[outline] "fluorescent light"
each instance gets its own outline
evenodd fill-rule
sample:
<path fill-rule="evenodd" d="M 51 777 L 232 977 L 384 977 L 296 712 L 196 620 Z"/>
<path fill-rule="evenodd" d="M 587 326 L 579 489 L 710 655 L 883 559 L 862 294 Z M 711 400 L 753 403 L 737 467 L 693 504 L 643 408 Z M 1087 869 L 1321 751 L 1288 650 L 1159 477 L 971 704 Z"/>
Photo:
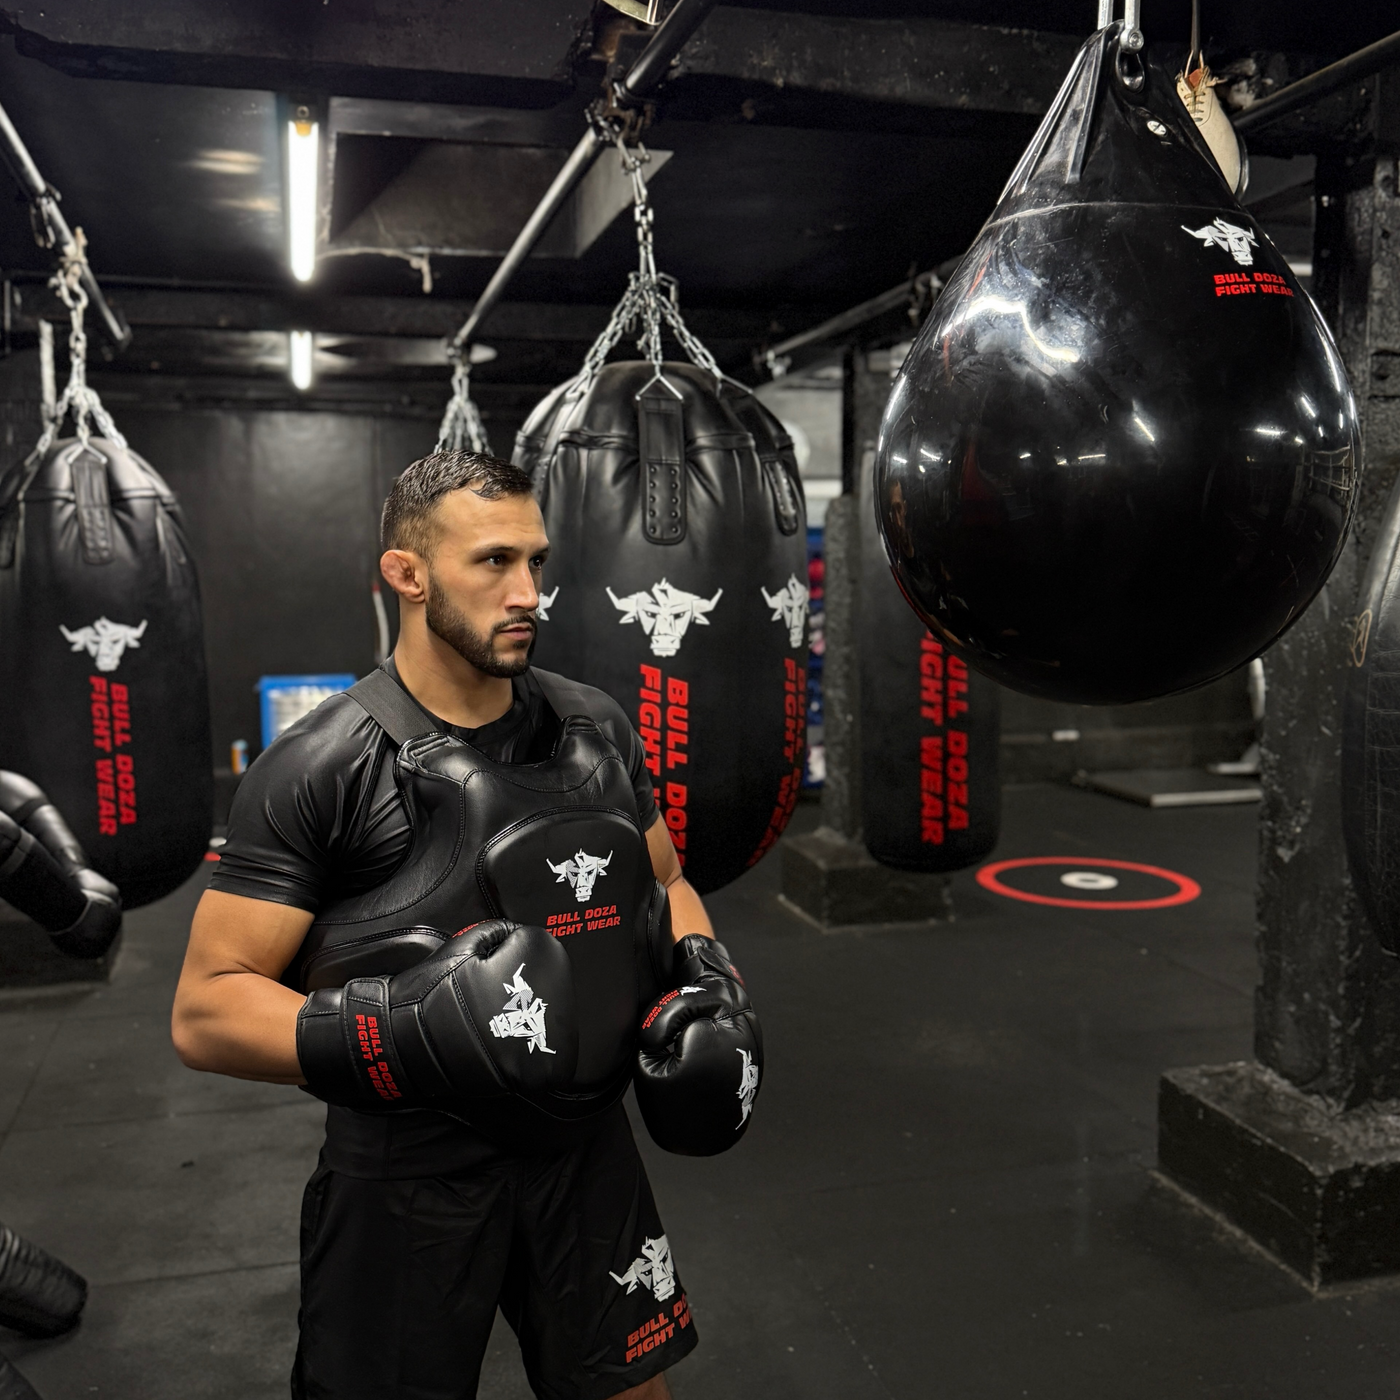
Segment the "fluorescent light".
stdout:
<path fill-rule="evenodd" d="M 307 282 L 313 277 L 316 259 L 317 187 L 319 168 L 319 123 L 309 119 L 307 108 L 298 108 L 296 118 L 288 123 L 288 192 L 287 221 L 291 270 L 298 281 Z"/>
<path fill-rule="evenodd" d="M 311 387 L 313 380 L 314 337 L 312 331 L 290 331 L 288 337 L 290 378 L 295 388 L 300 391 L 306 391 Z"/>

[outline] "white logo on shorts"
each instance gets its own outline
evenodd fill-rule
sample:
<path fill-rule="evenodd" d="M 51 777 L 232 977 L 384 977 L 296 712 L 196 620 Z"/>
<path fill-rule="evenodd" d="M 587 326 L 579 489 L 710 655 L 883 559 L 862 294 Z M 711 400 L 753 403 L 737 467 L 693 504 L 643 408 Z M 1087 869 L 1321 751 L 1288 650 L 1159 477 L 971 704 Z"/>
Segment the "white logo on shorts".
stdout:
<path fill-rule="evenodd" d="M 659 1239 L 645 1238 L 641 1256 L 634 1260 L 622 1276 L 610 1272 L 610 1276 L 630 1294 L 640 1285 L 650 1288 L 657 1302 L 664 1302 L 675 1293 L 675 1270 L 667 1237 L 663 1234 Z"/>

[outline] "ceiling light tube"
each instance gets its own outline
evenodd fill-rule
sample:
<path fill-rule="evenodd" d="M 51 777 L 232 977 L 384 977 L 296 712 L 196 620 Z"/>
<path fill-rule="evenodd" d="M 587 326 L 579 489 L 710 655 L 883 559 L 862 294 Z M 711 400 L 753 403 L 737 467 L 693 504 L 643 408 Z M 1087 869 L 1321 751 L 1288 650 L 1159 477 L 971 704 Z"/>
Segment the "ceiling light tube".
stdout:
<path fill-rule="evenodd" d="M 309 107 L 298 106 L 288 124 L 287 172 L 288 182 L 287 224 L 291 270 L 298 281 L 307 282 L 313 276 L 316 260 L 317 189 L 319 169 L 319 124 L 313 119 Z"/>
<path fill-rule="evenodd" d="M 291 381 L 296 389 L 304 392 L 312 386 L 313 378 L 314 338 L 312 331 L 294 330 L 288 336 L 289 370 Z"/>

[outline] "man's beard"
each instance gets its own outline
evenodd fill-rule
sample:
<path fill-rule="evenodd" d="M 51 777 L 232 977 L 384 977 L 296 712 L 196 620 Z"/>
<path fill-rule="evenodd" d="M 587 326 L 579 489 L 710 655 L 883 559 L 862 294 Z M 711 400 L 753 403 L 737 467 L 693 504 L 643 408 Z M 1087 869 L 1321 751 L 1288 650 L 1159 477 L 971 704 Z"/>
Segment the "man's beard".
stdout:
<path fill-rule="evenodd" d="M 425 619 L 428 629 L 451 647 L 471 665 L 483 673 L 495 677 L 509 678 L 522 674 L 529 666 L 537 637 L 537 630 L 527 650 L 502 657 L 494 652 L 492 643 L 496 634 L 507 627 L 519 625 L 523 621 L 535 622 L 534 614 L 522 612 L 497 624 L 487 636 L 478 632 L 463 613 L 452 604 L 431 577 L 425 607 Z"/>

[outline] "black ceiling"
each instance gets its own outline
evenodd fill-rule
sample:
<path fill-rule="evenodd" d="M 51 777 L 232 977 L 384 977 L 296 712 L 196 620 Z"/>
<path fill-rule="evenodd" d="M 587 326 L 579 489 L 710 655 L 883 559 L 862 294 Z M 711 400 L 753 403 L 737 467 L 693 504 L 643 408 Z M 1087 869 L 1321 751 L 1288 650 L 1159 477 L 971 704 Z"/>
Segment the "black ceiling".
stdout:
<path fill-rule="evenodd" d="M 477 120 L 492 93 L 500 100 L 497 140 L 570 145 L 602 66 L 582 59 L 590 11 L 585 0 L 463 0 L 486 38 L 450 32 L 462 55 L 445 54 L 426 78 L 431 25 L 461 12 L 447 0 L 335 0 L 312 10 L 301 0 L 232 6 L 210 0 L 53 0 L 1 10 L 0 94 L 45 176 L 63 192 L 66 216 L 87 231 L 94 268 L 119 301 L 145 286 L 263 295 L 276 314 L 195 312 L 137 332 L 126 363 L 225 373 L 239 362 L 237 335 L 245 333 L 248 370 L 272 373 L 266 332 L 281 331 L 288 305 L 361 305 L 346 298 L 424 299 L 420 272 L 401 259 L 364 255 L 323 260 L 310 292 L 299 290 L 288 272 L 283 210 L 283 132 L 296 76 L 315 75 L 319 103 L 345 89 L 421 103 L 453 85 L 452 62 L 470 72 L 471 106 L 416 111 Z M 811 103 L 773 83 L 771 104 L 743 97 L 753 87 L 710 76 L 679 79 L 661 99 L 647 142 L 674 154 L 652 183 L 659 264 L 680 279 L 684 307 L 708 322 L 730 363 L 742 363 L 759 340 L 778 339 L 961 252 L 985 216 L 1037 119 L 994 99 L 985 111 L 819 95 Z M 548 305 L 604 308 L 618 298 L 636 256 L 630 218 L 618 218 L 581 258 L 534 260 L 509 290 L 511 301 L 544 305 L 531 333 L 515 342 L 502 321 L 499 359 L 478 372 L 482 382 L 547 383 L 574 365 L 595 323 L 577 318 L 550 343 Z M 1288 53 L 1305 69 L 1394 28 L 1393 4 L 1325 8 L 1286 0 L 1203 0 L 1203 25 L 1220 63 L 1249 49 Z M 737 8 L 867 20 L 937 20 L 1039 29 L 1047 34 L 1046 56 L 1021 85 L 1053 93 L 1072 43 L 1048 36 L 1086 33 L 1095 0 L 768 0 L 761 6 L 738 0 Z M 432 302 L 468 302 L 487 282 L 496 260 L 482 257 L 433 258 Z M 44 273 L 48 257 L 35 247 L 19 200 L 0 216 L 0 264 L 10 275 Z M 1190 18 L 1187 0 L 1144 0 L 1143 28 L 1156 45 L 1184 42 Z M 403 164 L 415 151 L 388 137 L 355 159 Z M 346 159 L 337 178 L 383 185 L 382 173 Z M 182 78 L 180 83 L 74 75 L 116 71 Z M 443 375 L 409 353 L 398 373 Z M 235 69 L 250 86 L 233 88 L 205 84 Z M 224 330 L 219 352 L 193 332 Z M 995 63 L 997 31 L 986 30 L 988 65 Z"/>

